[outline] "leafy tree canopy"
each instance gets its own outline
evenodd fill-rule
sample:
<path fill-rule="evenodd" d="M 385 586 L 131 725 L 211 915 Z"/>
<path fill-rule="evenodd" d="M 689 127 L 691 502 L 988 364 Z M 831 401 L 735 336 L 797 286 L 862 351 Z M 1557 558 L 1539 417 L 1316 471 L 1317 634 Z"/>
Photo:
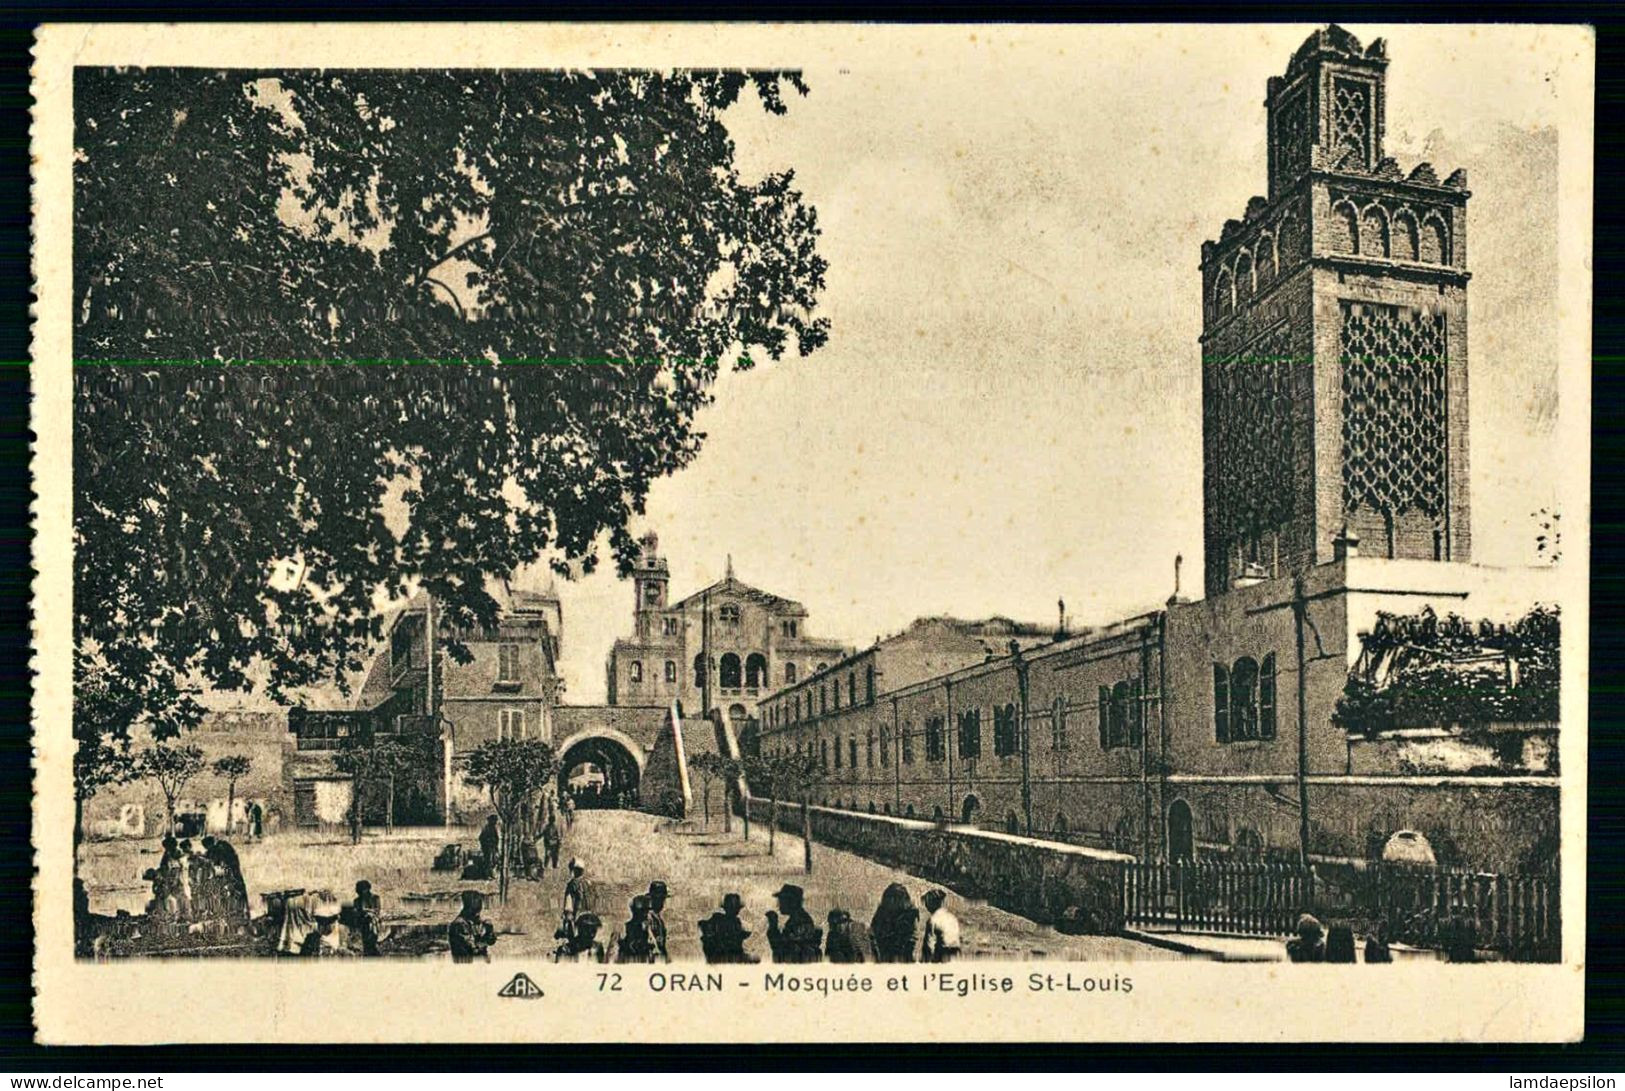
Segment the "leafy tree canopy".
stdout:
<path fill-rule="evenodd" d="M 75 610 L 78 681 L 103 695 L 75 719 L 85 739 L 124 738 L 139 723 L 168 738 L 202 715 L 180 679 L 239 689 L 262 664 L 273 696 L 355 672 L 381 628 L 376 600 L 425 586 L 456 628 L 491 624 L 497 611 L 485 581 L 544 558 L 559 571 L 592 570 L 602 541 L 624 566 L 635 552 L 627 522 L 643 510 L 650 483 L 690 462 L 704 437 L 693 425 L 721 367 L 818 348 L 828 327 L 814 312 L 825 279 L 816 216 L 786 172 L 741 178 L 724 116 L 749 85 L 769 112 L 784 113 L 784 89 L 807 93 L 796 74 L 680 71 L 234 71 L 79 68 L 75 86 Z"/>

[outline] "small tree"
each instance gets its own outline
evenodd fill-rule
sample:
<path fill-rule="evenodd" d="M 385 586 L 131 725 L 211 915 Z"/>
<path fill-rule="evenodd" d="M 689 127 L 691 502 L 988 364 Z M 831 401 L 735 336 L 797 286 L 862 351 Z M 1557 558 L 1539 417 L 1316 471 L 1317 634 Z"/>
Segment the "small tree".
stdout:
<path fill-rule="evenodd" d="M 702 794 L 705 826 L 709 829 L 710 813 L 710 797 L 713 784 L 721 778 L 720 759 L 716 753 L 707 752 L 694 755 L 688 762 L 691 771 L 698 774 L 702 783 Z"/>
<path fill-rule="evenodd" d="M 769 857 L 776 851 L 776 832 L 779 810 L 779 799 L 785 783 L 787 774 L 783 757 L 761 756 L 750 756 L 745 759 L 745 775 L 752 790 L 766 791 L 770 803 L 769 826 Z M 746 806 L 748 812 L 748 800 Z"/>
<path fill-rule="evenodd" d="M 779 759 L 781 774 L 779 782 L 783 787 L 796 793 L 801 811 L 801 833 L 804 843 L 804 871 L 810 874 L 813 870 L 812 831 L 810 812 L 810 800 L 813 789 L 824 781 L 826 775 L 824 767 L 816 754 L 809 753 L 804 755 L 788 754 Z"/>
<path fill-rule="evenodd" d="M 736 801 L 740 804 L 744 840 L 750 841 L 750 819 L 749 810 L 741 791 L 741 785 L 747 774 L 747 760 L 723 756 L 719 756 L 718 764 L 724 787 L 724 797 L 725 815 L 731 815 Z"/>
<path fill-rule="evenodd" d="M 159 744 L 142 753 L 136 763 L 137 777 L 141 779 L 154 779 L 165 797 L 168 832 L 173 836 L 176 826 L 176 803 L 186 784 L 204 769 L 204 761 L 201 749 L 195 745 L 171 746 Z"/>
<path fill-rule="evenodd" d="M 470 752 L 465 779 L 472 785 L 485 788 L 503 826 L 503 843 L 500 853 L 500 896 L 504 902 L 508 894 L 514 830 L 521 817 L 532 810 L 538 797 L 558 774 L 558 761 L 551 744 L 537 739 L 488 740 Z"/>
<path fill-rule="evenodd" d="M 85 802 L 96 794 L 101 788 L 125 782 L 139 776 L 136 756 L 129 750 L 127 742 L 120 744 L 100 739 L 79 737 L 74 757 L 75 795 L 74 846 L 77 862 L 77 850 L 83 839 L 83 816 Z"/>
<path fill-rule="evenodd" d="M 234 754 L 220 757 L 212 764 L 214 774 L 228 781 L 227 832 L 234 832 L 234 820 L 235 788 L 238 781 L 252 770 L 252 759 L 245 755 Z"/>
<path fill-rule="evenodd" d="M 362 835 L 365 797 L 373 785 L 384 784 L 388 786 L 385 816 L 386 827 L 392 827 L 394 797 L 397 783 L 403 780 L 415 782 L 426 780 L 431 763 L 432 736 L 382 736 L 369 728 L 364 728 L 346 736 L 334 758 L 335 767 L 352 779 L 352 793 L 348 815 L 353 843 L 359 843 Z"/>

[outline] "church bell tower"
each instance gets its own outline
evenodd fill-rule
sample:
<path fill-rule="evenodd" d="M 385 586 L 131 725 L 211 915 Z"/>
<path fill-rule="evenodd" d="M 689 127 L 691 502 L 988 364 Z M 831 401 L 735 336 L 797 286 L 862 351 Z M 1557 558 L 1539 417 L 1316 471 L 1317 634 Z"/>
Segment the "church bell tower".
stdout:
<path fill-rule="evenodd" d="M 1310 35 L 1267 89 L 1268 197 L 1257 196 L 1202 249 L 1205 590 L 1210 597 L 1252 578 L 1283 575 L 1332 560 L 1335 540 L 1358 537 L 1364 555 L 1446 561 L 1468 561 L 1471 543 L 1468 495 L 1466 173 L 1459 169 L 1442 181 L 1426 162 L 1405 173 L 1384 151 L 1387 51 L 1381 39 L 1367 45 L 1333 25 Z"/>
<path fill-rule="evenodd" d="M 632 571 L 635 599 L 634 605 L 637 630 L 646 640 L 654 628 L 648 619 L 666 608 L 669 579 L 669 567 L 667 561 L 658 553 L 658 536 L 652 531 L 645 534 L 640 541 L 640 552 Z"/>

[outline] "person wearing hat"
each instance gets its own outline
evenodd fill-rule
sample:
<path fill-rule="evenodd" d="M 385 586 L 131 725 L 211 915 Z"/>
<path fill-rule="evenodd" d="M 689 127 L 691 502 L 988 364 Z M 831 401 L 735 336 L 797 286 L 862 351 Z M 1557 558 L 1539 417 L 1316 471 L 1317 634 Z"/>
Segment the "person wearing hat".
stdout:
<path fill-rule="evenodd" d="M 466 890 L 462 892 L 462 909 L 457 918 L 448 925 L 448 936 L 453 962 L 470 963 L 477 959 L 490 960 L 489 948 L 496 940 L 494 926 L 482 918 L 483 896 L 480 891 Z"/>
<path fill-rule="evenodd" d="M 927 914 L 921 962 L 949 962 L 958 955 L 960 948 L 960 925 L 956 917 L 945 908 L 947 893 L 940 889 L 932 889 L 921 898 Z"/>
<path fill-rule="evenodd" d="M 868 929 L 861 923 L 855 921 L 847 910 L 837 908 L 830 911 L 827 920 L 828 929 L 825 950 L 826 958 L 833 963 L 861 963 L 869 961 L 875 957 Z"/>
<path fill-rule="evenodd" d="M 328 895 L 324 895 L 311 912 L 316 926 L 305 936 L 300 948 L 300 956 L 318 958 L 349 955 L 346 945 L 347 933 L 338 923 L 341 912 L 341 906 Z"/>
<path fill-rule="evenodd" d="M 378 946 L 381 921 L 381 899 L 373 893 L 370 881 L 360 880 L 355 885 L 356 896 L 351 907 L 353 920 L 362 942 L 362 952 L 365 957 L 379 957 L 381 953 Z"/>
<path fill-rule="evenodd" d="M 584 913 L 575 919 L 572 933 L 555 951 L 553 956 L 554 962 L 581 962 L 606 963 L 608 959 L 604 945 L 595 939 L 601 927 L 600 919 L 594 913 Z"/>
<path fill-rule="evenodd" d="M 649 905 L 648 924 L 649 940 L 657 961 L 670 962 L 667 946 L 667 926 L 662 914 L 669 895 L 666 882 L 657 880 L 650 883 L 647 895 Z"/>
<path fill-rule="evenodd" d="M 817 927 L 804 907 L 804 890 L 795 884 L 786 884 L 773 895 L 779 907 L 779 912 L 767 911 L 769 945 L 776 963 L 815 963 L 821 961 L 822 930 Z M 780 924 L 780 912 L 784 913 L 784 924 Z"/>
<path fill-rule="evenodd" d="M 1301 915 L 1297 923 L 1296 937 L 1287 941 L 1286 948 L 1288 959 L 1292 962 L 1317 963 L 1325 961 L 1325 932 L 1321 923 L 1312 915 L 1306 913 Z"/>
<path fill-rule="evenodd" d="M 744 942 L 752 933 L 744 928 L 740 918 L 743 907 L 742 897 L 737 893 L 728 893 L 723 897 L 721 909 L 707 919 L 698 922 L 701 938 L 702 951 L 707 962 L 719 964 L 754 963 L 758 960 L 744 951 Z"/>
<path fill-rule="evenodd" d="M 656 960 L 656 951 L 652 940 L 649 920 L 650 901 L 647 895 L 637 895 L 630 902 L 630 918 L 626 923 L 617 947 L 617 961 L 623 963 L 649 963 Z"/>

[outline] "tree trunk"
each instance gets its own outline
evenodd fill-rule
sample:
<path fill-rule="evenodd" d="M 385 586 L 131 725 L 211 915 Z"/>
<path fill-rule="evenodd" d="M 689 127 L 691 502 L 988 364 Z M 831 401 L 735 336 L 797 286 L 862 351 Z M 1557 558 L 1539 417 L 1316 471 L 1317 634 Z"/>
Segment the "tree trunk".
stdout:
<path fill-rule="evenodd" d="M 732 791 L 731 787 L 724 785 L 724 792 L 723 813 L 724 829 L 724 833 L 727 834 L 731 833 L 732 825 L 731 826 L 732 809 L 730 804 Z"/>
<path fill-rule="evenodd" d="M 499 859 L 499 890 L 500 900 L 505 904 L 508 898 L 512 836 L 512 826 L 515 815 L 504 815 L 498 853 Z"/>
<path fill-rule="evenodd" d="M 176 836 L 177 815 L 176 812 L 176 798 L 166 794 L 166 809 L 168 836 Z"/>
<path fill-rule="evenodd" d="M 801 817 L 801 832 L 804 843 L 804 871 L 811 875 L 813 868 L 812 841 L 809 797 L 804 793 L 800 801 Z"/>
<path fill-rule="evenodd" d="M 774 854 L 776 847 L 776 830 L 778 818 L 778 802 L 776 789 L 770 798 L 769 850 L 770 857 Z"/>
<path fill-rule="evenodd" d="M 365 782 L 357 778 L 353 785 L 350 820 L 352 843 L 359 844 L 362 839 L 362 797 L 364 793 Z"/>
<path fill-rule="evenodd" d="M 235 834 L 234 822 L 235 778 L 228 780 L 228 806 L 226 820 L 227 828 L 226 832 L 228 836 Z"/>
<path fill-rule="evenodd" d="M 750 827 L 751 823 L 748 793 L 736 789 L 736 796 L 739 801 L 743 825 L 744 839 L 748 842 L 750 838 Z"/>
<path fill-rule="evenodd" d="M 710 790 L 711 786 L 708 778 L 703 787 L 704 812 L 705 816 L 705 825 L 708 830 L 711 815 L 710 817 Z"/>

